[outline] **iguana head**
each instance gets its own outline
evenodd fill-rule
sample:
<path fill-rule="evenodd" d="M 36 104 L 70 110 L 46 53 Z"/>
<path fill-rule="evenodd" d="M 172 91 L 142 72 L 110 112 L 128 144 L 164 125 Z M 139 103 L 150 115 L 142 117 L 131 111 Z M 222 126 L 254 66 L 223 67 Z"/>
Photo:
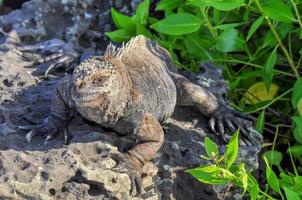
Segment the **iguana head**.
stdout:
<path fill-rule="evenodd" d="M 100 56 L 96 56 L 92 58 L 87 60 L 76 67 L 73 73 L 73 81 L 72 98 L 75 103 L 80 114 L 86 118 L 95 122 L 104 123 L 108 122 L 108 120 L 113 120 L 111 115 L 114 115 L 112 108 L 115 100 L 118 99 L 120 84 L 119 77 L 116 66 L 114 63 L 104 57 Z"/>

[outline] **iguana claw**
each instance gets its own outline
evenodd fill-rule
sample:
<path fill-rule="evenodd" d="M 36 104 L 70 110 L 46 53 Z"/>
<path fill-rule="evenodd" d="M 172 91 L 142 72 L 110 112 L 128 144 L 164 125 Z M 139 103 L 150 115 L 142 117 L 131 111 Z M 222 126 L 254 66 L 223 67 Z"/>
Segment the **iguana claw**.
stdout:
<path fill-rule="evenodd" d="M 245 144 L 250 145 L 252 144 L 251 138 L 250 138 L 248 129 L 251 125 L 254 120 L 253 118 L 244 114 L 240 113 L 221 103 L 218 107 L 215 112 L 210 115 L 209 124 L 210 130 L 219 135 L 221 135 L 222 138 L 226 143 L 230 137 L 226 133 L 226 129 L 229 134 L 233 134 L 238 127 L 240 130 L 242 140 Z"/>
<path fill-rule="evenodd" d="M 117 165 L 111 170 L 121 173 L 125 173 L 129 176 L 131 183 L 130 195 L 135 196 L 135 189 L 136 191 L 136 196 L 140 196 L 146 193 L 143 188 L 142 184 L 142 180 L 141 175 L 139 170 L 134 167 L 129 160 L 128 157 L 121 153 L 113 153 L 115 154 L 111 154 L 111 156 L 117 163 Z"/>
<path fill-rule="evenodd" d="M 23 130 L 30 131 L 26 134 L 25 139 L 25 141 L 30 144 L 32 137 L 37 136 L 43 136 L 41 137 L 45 138 L 44 145 L 47 145 L 48 141 L 52 139 L 56 136 L 57 136 L 60 131 L 63 130 L 64 130 L 64 144 L 67 144 L 69 139 L 70 139 L 70 136 L 67 129 L 65 125 L 65 123 L 59 123 L 57 119 L 56 121 L 53 115 L 51 119 L 49 119 L 49 118 L 42 123 L 43 124 L 24 126 L 16 126 L 16 128 Z M 55 120 L 56 122 L 53 121 Z"/>

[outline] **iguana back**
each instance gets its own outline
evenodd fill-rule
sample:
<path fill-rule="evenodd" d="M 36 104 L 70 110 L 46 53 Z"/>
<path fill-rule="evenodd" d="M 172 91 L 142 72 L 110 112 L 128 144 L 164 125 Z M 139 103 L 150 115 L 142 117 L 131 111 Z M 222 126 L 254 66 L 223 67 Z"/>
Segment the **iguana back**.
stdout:
<path fill-rule="evenodd" d="M 138 99 L 139 104 L 137 105 L 137 109 L 142 109 L 146 112 L 149 112 L 161 122 L 164 121 L 172 115 L 176 104 L 176 88 L 174 83 L 169 74 L 167 63 L 156 54 L 156 46 L 148 39 L 143 36 L 137 36 L 127 43 L 127 45 L 119 49 L 117 54 L 115 54 L 120 60 L 122 64 L 129 76 L 133 85 L 133 90 Z M 110 54 L 110 50 L 107 50 L 107 54 Z"/>

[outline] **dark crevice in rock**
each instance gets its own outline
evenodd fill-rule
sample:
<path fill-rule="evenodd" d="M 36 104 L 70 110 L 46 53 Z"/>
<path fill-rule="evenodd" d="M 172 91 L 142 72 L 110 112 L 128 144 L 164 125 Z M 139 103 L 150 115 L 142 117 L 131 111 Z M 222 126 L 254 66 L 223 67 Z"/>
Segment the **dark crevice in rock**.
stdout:
<path fill-rule="evenodd" d="M 0 124 L 4 123 L 5 122 L 5 118 L 1 113 L 0 115 Z"/>
<path fill-rule="evenodd" d="M 54 188 L 50 188 L 52 189 L 49 189 L 49 193 L 53 196 L 57 193 L 56 192 Z"/>
<path fill-rule="evenodd" d="M 88 194 L 92 196 L 105 195 L 103 196 L 108 197 L 110 196 L 106 190 L 104 186 L 105 185 L 96 181 L 87 180 L 85 177 L 83 177 L 82 173 L 79 169 L 73 177 L 72 177 L 66 182 L 69 183 L 73 182 L 77 183 L 90 185 L 89 186 Z M 62 188 L 62 192 L 67 190 L 66 189 L 66 188 Z"/>
<path fill-rule="evenodd" d="M 4 0 L 3 5 L 4 6 L 6 6 L 12 8 L 13 10 L 15 9 L 19 9 L 21 8 L 23 3 L 27 1 L 30 1 L 28 0 Z"/>

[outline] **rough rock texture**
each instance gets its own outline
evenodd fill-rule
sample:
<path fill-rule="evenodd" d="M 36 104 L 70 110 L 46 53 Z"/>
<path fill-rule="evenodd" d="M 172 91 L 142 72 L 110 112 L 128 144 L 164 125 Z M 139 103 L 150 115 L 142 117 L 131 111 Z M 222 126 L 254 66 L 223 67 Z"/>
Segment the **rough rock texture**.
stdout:
<path fill-rule="evenodd" d="M 30 124 L 32 119 L 43 119 L 48 115 L 51 97 L 56 84 L 64 73 L 58 73 L 51 79 L 44 80 L 39 77 L 45 70 L 45 64 L 40 65 L 36 68 L 32 68 L 32 63 L 24 61 L 19 50 L 23 48 L 25 44 L 43 41 L 50 52 L 59 49 L 63 51 L 68 51 L 100 53 L 106 45 L 107 41 L 102 33 L 111 29 L 109 10 L 112 5 L 127 13 L 133 12 L 132 4 L 127 1 L 104 1 L 90 0 L 84 1 L 52 0 L 48 1 L 32 0 L 24 4 L 22 10 L 17 10 L 5 16 L 0 16 L 0 27 L 3 31 L 0 41 L 0 199 L 163 199 L 192 200 L 225 198 L 229 196 L 232 200 L 234 193 L 227 191 L 222 193 L 223 188 L 218 187 L 214 189 L 210 186 L 201 184 L 183 170 L 206 163 L 198 155 L 205 154 L 203 140 L 206 135 L 212 138 L 221 145 L 220 150 L 224 151 L 225 147 L 217 136 L 208 132 L 207 121 L 199 112 L 191 108 L 178 107 L 173 116 L 163 125 L 165 132 L 165 142 L 156 159 L 144 168 L 145 176 L 143 180 L 143 184 L 147 193 L 140 198 L 129 196 L 130 182 L 127 174 L 117 173 L 111 170 L 116 165 L 115 161 L 111 158 L 110 153 L 125 149 L 130 143 L 126 139 L 104 131 L 86 123 L 79 117 L 73 120 L 69 127 L 73 137 L 70 145 L 64 146 L 62 135 L 53 140 L 45 147 L 42 138 L 36 137 L 29 146 L 24 140 L 25 132 L 15 129 L 15 125 Z M 202 74 L 196 76 L 185 73 L 194 82 L 208 88 L 218 96 L 222 97 L 227 90 L 227 85 L 221 78 L 221 71 L 207 64 L 203 67 Z M 241 147 L 239 159 L 243 160 L 251 168 L 257 168 L 257 153 L 260 149 L 261 142 L 254 131 L 255 138 L 255 147 Z M 60 45 L 51 46 L 55 43 Z"/>
<path fill-rule="evenodd" d="M 140 0 L 133 1 L 127 0 L 114 0 L 110 1 L 90 0 L 32 0 L 23 4 L 22 9 L 13 11 L 9 14 L 0 17 L 0 26 L 4 32 L 8 32 L 12 30 L 16 31 L 22 40 L 26 42 L 32 42 L 39 41 L 46 38 L 54 38 L 63 39 L 68 45 L 77 50 L 89 49 L 93 49 L 97 48 L 102 50 L 108 41 L 103 32 L 111 31 L 112 27 L 111 23 L 110 8 L 113 7 L 126 14 L 130 14 L 136 7 Z"/>

